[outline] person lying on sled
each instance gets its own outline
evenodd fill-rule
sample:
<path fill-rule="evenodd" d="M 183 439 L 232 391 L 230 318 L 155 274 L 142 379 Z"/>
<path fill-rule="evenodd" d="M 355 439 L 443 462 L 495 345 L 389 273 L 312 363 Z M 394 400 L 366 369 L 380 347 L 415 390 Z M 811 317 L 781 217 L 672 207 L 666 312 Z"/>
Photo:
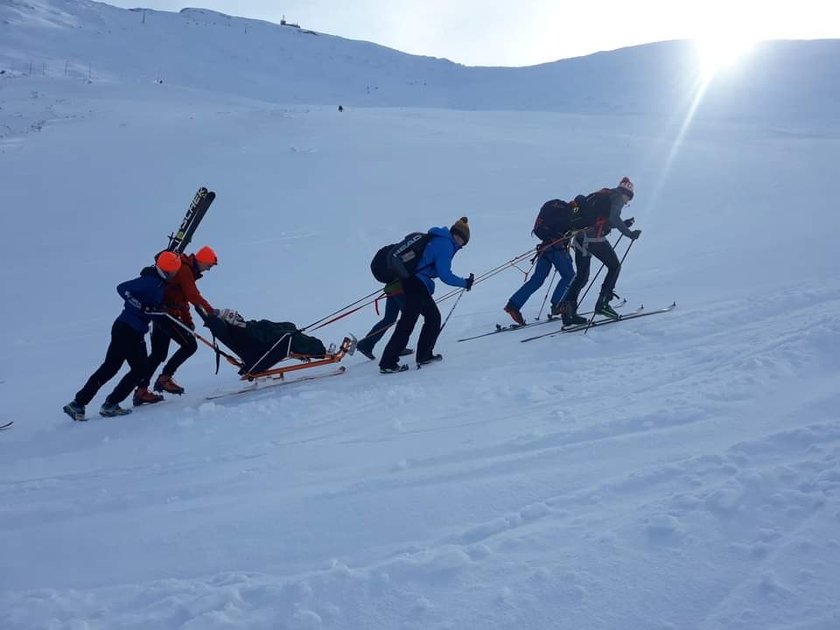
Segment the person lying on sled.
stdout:
<path fill-rule="evenodd" d="M 205 324 L 219 341 L 241 358 L 243 365 L 240 374 L 254 374 L 268 370 L 277 363 L 291 355 L 302 355 L 307 358 L 322 358 L 328 356 L 328 350 L 320 339 L 301 333 L 293 322 L 276 322 L 269 320 L 246 320 L 241 314 L 232 309 L 222 309 L 209 315 L 203 314 Z"/>

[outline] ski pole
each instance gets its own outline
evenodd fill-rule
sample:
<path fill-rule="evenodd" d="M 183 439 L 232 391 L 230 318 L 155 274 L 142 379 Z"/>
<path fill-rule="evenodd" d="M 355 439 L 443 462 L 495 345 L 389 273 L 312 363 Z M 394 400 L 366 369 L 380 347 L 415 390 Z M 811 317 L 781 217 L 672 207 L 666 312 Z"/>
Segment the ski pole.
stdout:
<path fill-rule="evenodd" d="M 516 267 L 517 264 L 532 255 L 533 250 L 528 250 L 507 262 L 475 277 L 475 285 L 494 276 L 503 271 L 509 267 Z M 536 249 L 536 255 L 532 262 L 532 269 L 537 259 L 541 254 L 555 246 L 562 243 L 567 240 L 574 238 L 576 231 L 570 230 L 563 235 L 549 242 L 543 243 Z M 446 299 L 456 293 L 457 290 L 442 297 L 439 301 Z"/>
<path fill-rule="evenodd" d="M 233 365 L 239 367 L 243 367 L 241 362 L 235 357 L 226 353 L 219 348 L 217 344 L 210 342 L 195 331 L 191 329 L 180 320 L 168 313 L 164 312 L 165 313 L 149 313 L 149 315 L 158 316 L 164 316 L 188 333 L 192 335 L 197 339 L 212 349 L 219 355 L 223 356 Z"/>
<path fill-rule="evenodd" d="M 243 363 L 243 369 L 244 371 L 243 378 L 247 378 L 255 367 L 261 363 L 280 343 L 288 337 L 289 340 L 287 345 L 286 356 L 291 352 L 291 346 L 292 338 L 291 333 L 284 333 L 259 359 L 246 369 Z"/>
<path fill-rule="evenodd" d="M 635 239 L 631 239 L 630 243 L 624 254 L 619 262 L 619 268 L 622 265 L 630 250 L 635 242 Z M 596 313 L 593 311 L 592 317 L 590 319 L 585 330 L 584 329 L 584 334 L 586 334 L 591 326 L 594 320 Z M 618 242 L 616 240 L 616 245 Z"/>
<path fill-rule="evenodd" d="M 538 320 L 540 319 L 544 308 L 551 290 L 554 279 L 557 273 L 557 269 L 554 267 L 543 302 L 536 318 Z"/>
<path fill-rule="evenodd" d="M 340 314 L 333 318 L 323 322 L 313 328 L 313 330 L 317 330 L 332 323 L 350 315 L 362 309 L 371 304 L 375 304 L 382 296 L 381 295 L 373 300 L 364 303 L 351 310 L 343 311 L 339 311 Z M 315 324 L 309 324 L 311 325 L 299 331 L 302 332 Z"/>
<path fill-rule="evenodd" d="M 381 288 L 378 290 L 349 304 L 342 308 L 300 329 L 300 332 L 304 332 L 316 325 L 320 324 L 319 328 L 325 325 L 350 314 L 362 308 L 375 300 L 364 304 L 358 308 L 349 311 L 341 316 L 326 322 L 326 320 L 343 313 L 347 310 L 356 305 L 375 296 L 379 300 L 380 294 L 384 294 Z"/>
<path fill-rule="evenodd" d="M 448 322 L 452 314 L 466 291 L 466 288 L 460 290 L 460 292 L 456 300 L 440 328 L 439 334 L 441 333 Z"/>
<path fill-rule="evenodd" d="M 489 271 L 475 277 L 474 285 L 495 275 L 505 270 L 510 267 L 515 267 L 517 263 L 521 262 L 531 255 L 533 250 L 529 250 L 507 262 L 494 268 Z M 440 303 L 458 294 L 462 290 L 459 288 L 455 288 L 442 296 L 435 299 L 435 303 Z"/>
<path fill-rule="evenodd" d="M 578 300 L 578 305 L 581 304 L 591 288 L 594 284 L 601 272 L 605 266 L 602 261 L 601 265 L 595 275 L 590 282 L 583 294 Z M 617 246 L 623 237 L 623 234 L 620 234 L 617 240 L 612 245 L 613 250 Z"/>

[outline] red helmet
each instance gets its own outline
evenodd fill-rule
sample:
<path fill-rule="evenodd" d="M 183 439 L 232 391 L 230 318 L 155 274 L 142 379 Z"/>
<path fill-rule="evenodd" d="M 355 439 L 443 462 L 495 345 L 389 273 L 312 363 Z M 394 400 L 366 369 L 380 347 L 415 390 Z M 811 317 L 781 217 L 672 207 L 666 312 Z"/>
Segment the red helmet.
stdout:
<path fill-rule="evenodd" d="M 218 259 L 214 250 L 208 246 L 204 246 L 195 253 L 195 260 L 202 265 L 213 266 L 218 264 Z"/>
<path fill-rule="evenodd" d="M 179 255 L 170 251 L 164 251 L 156 258 L 156 267 L 165 274 L 175 274 L 180 268 L 182 263 Z"/>

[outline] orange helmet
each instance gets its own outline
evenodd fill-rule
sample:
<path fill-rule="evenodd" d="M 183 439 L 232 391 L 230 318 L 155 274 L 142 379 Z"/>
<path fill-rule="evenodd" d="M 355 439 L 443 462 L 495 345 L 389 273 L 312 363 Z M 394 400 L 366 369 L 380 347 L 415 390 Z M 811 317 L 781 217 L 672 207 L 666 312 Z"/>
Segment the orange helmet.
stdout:
<path fill-rule="evenodd" d="M 165 274 L 175 274 L 180 268 L 182 263 L 179 255 L 170 251 L 164 251 L 156 258 L 156 267 Z"/>
<path fill-rule="evenodd" d="M 204 246 L 195 253 L 195 260 L 202 265 L 211 266 L 218 264 L 218 259 L 214 250 L 208 246 Z"/>

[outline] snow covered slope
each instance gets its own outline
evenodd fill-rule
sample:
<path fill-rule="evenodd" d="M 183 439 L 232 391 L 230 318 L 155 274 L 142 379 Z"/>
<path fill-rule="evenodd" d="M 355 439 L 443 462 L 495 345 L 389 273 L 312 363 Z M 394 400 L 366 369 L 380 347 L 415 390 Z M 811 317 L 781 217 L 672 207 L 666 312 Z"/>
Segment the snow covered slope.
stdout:
<path fill-rule="evenodd" d="M 245 74 L 242 64 L 176 35 L 180 29 L 223 28 L 224 16 L 197 12 L 146 16 L 163 24 L 144 50 L 97 55 L 110 75 L 22 74 L 19 65 L 0 75 L 0 282 L 0 419 L 16 420 L 0 437 L 0 629 L 141 629 L 302 628 L 531 629 L 740 628 L 829 630 L 840 625 L 836 586 L 840 580 L 840 390 L 840 292 L 835 241 L 840 222 L 832 200 L 840 147 L 839 103 L 824 85 L 800 117 L 792 107 L 767 120 L 732 118 L 725 96 L 757 103 L 735 78 L 722 79 L 703 119 L 688 118 L 688 108 L 665 111 L 650 93 L 626 86 L 617 112 L 578 99 L 572 109 L 509 111 L 493 108 L 485 94 L 508 94 L 510 84 L 493 72 L 404 56 L 407 68 L 456 67 L 463 109 L 431 108 L 419 91 L 394 87 L 400 107 L 323 105 L 320 97 L 379 76 L 377 54 L 393 70 L 397 53 L 322 35 L 288 34 L 289 41 L 329 42 L 358 56 L 341 67 L 341 83 L 297 82 L 282 92 L 262 65 Z M 211 402 L 205 397 L 239 382 L 227 365 L 215 376 L 213 354 L 203 348 L 176 375 L 188 393 L 114 421 L 95 415 L 107 385 L 91 406 L 89 423 L 71 423 L 60 410 L 102 359 L 120 302 L 114 290 L 162 249 L 199 184 L 219 194 L 194 243 L 214 246 L 221 261 L 199 284 L 211 304 L 303 326 L 378 288 L 367 268 L 375 249 L 407 232 L 470 217 L 472 240 L 453 262 L 456 274 L 481 273 L 536 245 L 529 231 L 541 202 L 616 184 L 623 174 L 635 180 L 637 196 L 626 212 L 644 232 L 626 259 L 617 290 L 633 306 L 679 304 L 673 313 L 523 344 L 524 330 L 458 344 L 458 338 L 492 328 L 524 275 L 512 268 L 465 293 L 438 343 L 442 364 L 387 377 L 360 356 L 349 357 L 345 375 Z M 135 42 L 142 24 L 115 31 L 120 21 L 141 16 L 99 4 L 54 2 L 3 3 L 2 63 L 54 45 L 52 59 L 69 58 L 88 32 Z M 144 81 L 137 67 L 177 44 L 180 80 Z M 350 331 L 361 336 L 378 318 L 369 308 L 314 333 L 329 344 Z M 596 56 L 629 77 L 642 51 L 655 59 L 661 45 Z M 535 94 L 547 89 L 539 69 L 508 70 Z M 595 82 L 583 59 L 555 65 L 583 82 Z M 217 86 L 199 77 L 206 51 L 227 83 Z M 786 44 L 797 59 L 836 42 Z M 808 65 L 811 75 L 837 76 L 837 59 Z M 463 88 L 469 76 L 484 76 L 487 93 Z M 45 24 L 57 32 L 53 45 L 34 38 Z M 540 290 L 523 309 L 535 318 L 545 292 Z"/>

